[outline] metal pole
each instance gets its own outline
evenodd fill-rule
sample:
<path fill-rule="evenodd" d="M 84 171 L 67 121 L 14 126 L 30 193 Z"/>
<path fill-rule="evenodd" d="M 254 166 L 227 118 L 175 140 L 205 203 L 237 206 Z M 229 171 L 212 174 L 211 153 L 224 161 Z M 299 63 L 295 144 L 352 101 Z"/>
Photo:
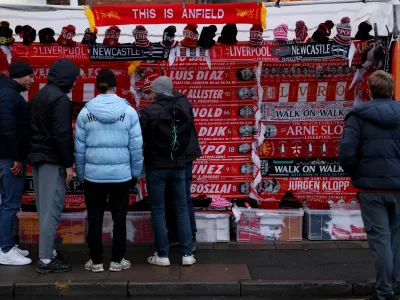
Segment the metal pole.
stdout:
<path fill-rule="evenodd" d="M 89 5 L 91 9 L 93 5 L 93 0 L 89 0 Z"/>
<path fill-rule="evenodd" d="M 79 6 L 78 1 L 79 0 L 70 0 L 70 6 L 75 6 L 75 7 Z"/>
<path fill-rule="evenodd" d="M 279 4 L 281 7 L 286 6 L 292 6 L 311 5 L 332 4 L 336 4 L 357 3 L 361 3 L 364 1 L 360 0 L 326 0 L 322 1 L 312 1 L 292 2 L 280 2 L 280 4 Z M 394 3 L 390 0 L 367 0 L 366 3 Z M 277 5 L 273 2 L 269 2 L 265 3 L 264 1 L 265 6 L 268 7 L 273 7 Z"/>

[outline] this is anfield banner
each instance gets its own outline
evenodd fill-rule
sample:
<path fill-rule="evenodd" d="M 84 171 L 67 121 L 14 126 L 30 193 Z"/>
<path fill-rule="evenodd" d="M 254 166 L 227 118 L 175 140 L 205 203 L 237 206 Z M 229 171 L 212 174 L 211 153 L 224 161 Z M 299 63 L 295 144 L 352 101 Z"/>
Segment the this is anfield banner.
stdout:
<path fill-rule="evenodd" d="M 252 147 L 251 142 L 243 142 L 239 141 L 235 142 L 211 141 L 200 141 L 199 143 L 203 155 L 200 159 L 211 160 L 236 160 L 240 159 L 241 160 L 250 158 Z"/>
<path fill-rule="evenodd" d="M 152 4 L 151 7 L 147 5 L 121 5 L 93 6 L 91 9 L 87 7 L 85 12 L 91 26 L 106 26 L 119 25 L 142 24 L 210 24 L 259 24 L 266 28 L 266 9 L 263 3 L 249 2 L 251 3 L 224 3 L 216 5 L 212 4 L 189 4 L 184 7 L 180 4 Z"/>
<path fill-rule="evenodd" d="M 273 194 L 291 192 L 314 193 L 327 193 L 344 194 L 357 193 L 357 189 L 352 186 L 350 177 L 298 177 L 284 178 L 266 177 L 257 185 L 257 190 L 259 194 Z"/>
<path fill-rule="evenodd" d="M 269 176 L 278 177 L 304 177 L 323 176 L 337 177 L 346 176 L 346 174 L 340 165 L 337 158 L 297 158 L 277 159 L 273 158 L 269 159 L 261 159 L 261 165 L 260 170 L 262 176 L 271 177 Z"/>
<path fill-rule="evenodd" d="M 259 148 L 259 156 L 263 158 L 310 158 L 327 157 L 331 158 L 338 157 L 338 150 L 340 139 L 318 139 L 314 140 L 296 139 L 291 139 L 289 140 L 264 140 L 263 144 Z"/>
<path fill-rule="evenodd" d="M 308 140 L 323 139 L 338 139 L 342 136 L 344 129 L 344 121 L 339 121 L 311 121 L 289 122 L 267 122 L 263 124 L 264 128 L 263 130 L 265 138 L 269 140 L 274 139 L 274 140 L 293 139 L 304 139 Z"/>
<path fill-rule="evenodd" d="M 305 121 L 314 120 L 319 121 L 326 120 L 339 121 L 343 120 L 345 116 L 353 107 L 353 101 L 343 101 L 339 102 L 303 103 L 289 103 L 285 104 L 281 103 L 263 103 L 261 106 L 262 120 L 267 121 Z"/>
<path fill-rule="evenodd" d="M 194 162 L 192 170 L 193 178 L 200 180 L 230 180 L 228 179 L 237 180 L 253 180 L 253 164 L 250 159 L 241 161 L 211 161 L 199 159 Z"/>

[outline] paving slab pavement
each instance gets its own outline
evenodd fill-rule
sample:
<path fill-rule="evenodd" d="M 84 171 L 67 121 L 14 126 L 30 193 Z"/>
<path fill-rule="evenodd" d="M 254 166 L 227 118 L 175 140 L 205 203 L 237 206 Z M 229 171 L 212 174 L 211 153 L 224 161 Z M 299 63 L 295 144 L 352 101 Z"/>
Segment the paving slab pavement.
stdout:
<path fill-rule="evenodd" d="M 91 299 L 100 299 L 106 295 L 110 299 L 124 299 L 129 296 L 138 299 L 152 297 L 183 297 L 187 299 L 194 297 L 215 297 L 220 300 L 224 297 L 243 297 L 239 299 L 325 299 L 329 297 L 344 299 L 363 297 L 374 292 L 374 268 L 370 252 L 365 242 L 304 242 L 300 243 L 242 244 L 237 243 L 221 244 L 200 244 L 196 254 L 197 264 L 191 267 L 184 267 L 179 265 L 181 258 L 178 249 L 171 249 L 170 256 L 172 265 L 168 268 L 146 265 L 146 258 L 154 253 L 153 245 L 128 245 L 126 258 L 132 262 L 132 269 L 117 273 L 105 272 L 99 274 L 86 271 L 83 266 L 87 260 L 88 253 L 86 245 L 60 245 L 59 250 L 68 255 L 73 266 L 72 271 L 67 273 L 42 275 L 35 273 L 36 263 L 30 266 L 18 267 L 0 266 L 0 299 L 12 296 L 16 299 L 53 297 L 55 299 L 69 297 Z M 21 248 L 27 248 L 31 253 L 30 257 L 36 262 L 38 250 L 36 245 L 21 245 Z M 106 245 L 104 254 L 106 270 L 108 269 L 112 246 Z"/>

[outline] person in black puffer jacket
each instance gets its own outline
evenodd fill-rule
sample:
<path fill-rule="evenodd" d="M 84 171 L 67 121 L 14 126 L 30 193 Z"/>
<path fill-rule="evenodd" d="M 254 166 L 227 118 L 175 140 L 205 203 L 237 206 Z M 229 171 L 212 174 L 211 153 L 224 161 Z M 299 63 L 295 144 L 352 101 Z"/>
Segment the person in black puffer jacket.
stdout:
<path fill-rule="evenodd" d="M 360 189 L 358 196 L 360 204 L 362 216 L 370 247 L 374 257 L 376 269 L 376 290 L 378 297 L 372 299 L 396 299 L 394 295 L 400 270 L 400 121 L 400 103 L 392 100 L 394 89 L 394 81 L 391 75 L 382 71 L 377 71 L 368 78 L 368 84 L 373 100 L 355 107 L 346 117 L 346 125 L 339 148 L 339 162 L 342 167 L 349 175 L 355 188 Z"/>
<path fill-rule="evenodd" d="M 166 186 L 170 184 L 172 197 L 177 218 L 177 223 L 182 256 L 182 264 L 187 266 L 195 264 L 196 260 L 192 254 L 192 242 L 189 216 L 186 203 L 185 180 L 185 170 L 187 159 L 187 152 L 189 147 L 194 125 L 194 119 L 191 105 L 184 95 L 173 91 L 173 84 L 169 77 L 161 76 L 150 83 L 152 103 L 142 109 L 140 120 L 144 143 L 144 163 L 146 167 L 146 181 L 151 211 L 154 238 L 157 251 L 154 256 L 147 258 L 150 264 L 162 266 L 169 266 L 169 245 L 165 221 L 165 200 Z"/>
<path fill-rule="evenodd" d="M 0 77 L 0 194 L 1 198 L 0 205 L 0 264 L 11 265 L 26 265 L 31 263 L 31 260 L 26 257 L 30 252 L 19 249 L 16 245 L 13 237 L 16 215 L 21 208 L 22 196 L 24 188 L 27 165 L 26 160 L 29 153 L 29 119 L 28 104 L 20 94 L 29 89 L 34 80 L 34 73 L 32 67 L 27 63 L 23 61 L 13 61 L 10 67 L 9 72 L 10 78 L 3 76 Z"/>
<path fill-rule="evenodd" d="M 73 157 L 74 152 L 72 122 L 72 103 L 67 95 L 80 73 L 80 69 L 71 61 L 67 59 L 62 59 L 53 63 L 48 74 L 48 83 L 33 98 L 31 102 L 31 152 L 29 158 L 30 163 L 33 167 L 33 180 L 40 227 L 39 255 L 40 259 L 37 273 L 62 272 L 70 271 L 71 267 L 66 258 L 54 249 L 54 241 L 59 222 L 63 209 L 67 186 L 71 182 L 73 175 L 72 167 L 74 162 Z"/>

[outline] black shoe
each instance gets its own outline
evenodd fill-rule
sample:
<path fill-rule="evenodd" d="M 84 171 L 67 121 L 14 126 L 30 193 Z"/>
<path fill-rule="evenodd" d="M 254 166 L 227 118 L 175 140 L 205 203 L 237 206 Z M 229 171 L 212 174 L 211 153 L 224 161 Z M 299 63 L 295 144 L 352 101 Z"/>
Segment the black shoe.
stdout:
<path fill-rule="evenodd" d="M 375 296 L 372 296 L 366 299 L 367 300 L 379 300 L 378 296 L 377 295 L 373 295 Z M 393 295 L 387 298 L 385 299 L 388 300 L 398 300 L 397 296 L 395 295 Z"/>
<path fill-rule="evenodd" d="M 40 259 L 38 265 L 36 272 L 42 274 L 55 273 L 59 273 L 71 271 L 71 265 L 68 265 L 63 263 L 56 258 L 53 258 L 49 264 L 44 264 Z"/>
<path fill-rule="evenodd" d="M 195 234 L 192 238 L 192 252 L 193 254 L 196 250 L 197 243 Z"/>
<path fill-rule="evenodd" d="M 57 254 L 55 257 L 57 260 L 66 265 L 69 265 L 70 267 L 69 259 L 68 261 L 68 256 L 63 255 L 60 251 L 56 250 Z M 52 258 L 54 258 L 53 256 Z"/>

